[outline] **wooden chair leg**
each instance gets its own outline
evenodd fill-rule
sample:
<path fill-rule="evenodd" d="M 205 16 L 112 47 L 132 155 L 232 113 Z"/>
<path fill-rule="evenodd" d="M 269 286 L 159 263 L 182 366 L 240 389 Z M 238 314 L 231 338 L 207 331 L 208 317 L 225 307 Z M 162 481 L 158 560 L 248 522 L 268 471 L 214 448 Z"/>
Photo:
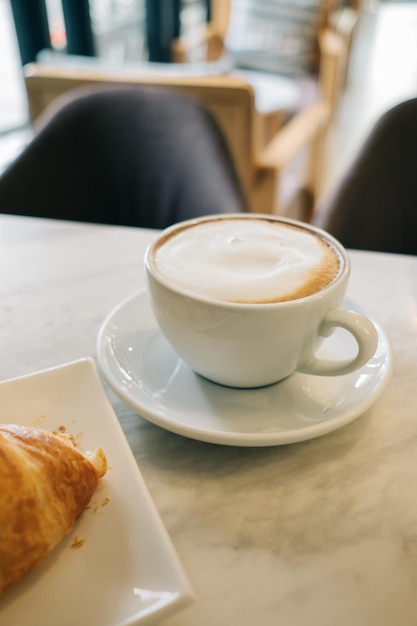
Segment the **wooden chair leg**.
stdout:
<path fill-rule="evenodd" d="M 309 212 L 311 212 L 310 219 L 314 218 L 313 217 L 318 199 L 322 190 L 323 178 L 323 163 L 327 133 L 327 126 L 319 133 L 311 145 L 307 169 L 307 173 L 306 184 L 304 189 L 304 193 L 309 195 L 308 203 L 310 204 Z"/>
<path fill-rule="evenodd" d="M 295 193 L 288 200 L 283 207 L 283 210 L 279 211 L 279 214 L 285 215 L 287 217 L 309 223 L 312 223 L 314 204 L 314 200 L 310 189 L 306 187 L 302 187 L 295 191 Z"/>
<path fill-rule="evenodd" d="M 268 168 L 263 168 L 258 170 L 252 189 L 250 201 L 250 207 L 252 212 L 269 214 L 273 214 L 277 212 L 277 203 L 279 195 L 279 176 L 277 170 Z"/>

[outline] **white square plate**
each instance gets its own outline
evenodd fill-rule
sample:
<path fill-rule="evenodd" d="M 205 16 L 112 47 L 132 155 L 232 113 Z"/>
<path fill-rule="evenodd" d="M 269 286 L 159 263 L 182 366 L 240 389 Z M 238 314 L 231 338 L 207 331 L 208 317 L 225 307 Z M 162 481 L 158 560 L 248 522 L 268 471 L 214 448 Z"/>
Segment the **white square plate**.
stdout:
<path fill-rule="evenodd" d="M 81 434 L 81 449 L 103 448 L 107 457 L 109 468 L 92 499 L 90 506 L 83 514 L 75 527 L 40 566 L 25 577 L 0 598 L 0 623 L 18 626 L 40 625 L 45 626 L 130 626 L 158 621 L 185 606 L 192 600 L 192 592 L 166 531 L 154 506 L 124 434 L 102 386 L 93 359 L 84 359 L 52 369 L 0 383 L 0 423 L 13 423 L 53 430 L 62 427 L 73 435 Z M 81 547 L 72 547 L 79 540 Z"/>

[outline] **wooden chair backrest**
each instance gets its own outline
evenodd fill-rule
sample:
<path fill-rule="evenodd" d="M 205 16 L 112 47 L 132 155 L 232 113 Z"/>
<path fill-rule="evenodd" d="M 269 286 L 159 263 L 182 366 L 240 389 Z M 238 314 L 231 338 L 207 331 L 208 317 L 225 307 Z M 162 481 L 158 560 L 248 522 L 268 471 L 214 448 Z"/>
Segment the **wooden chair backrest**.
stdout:
<path fill-rule="evenodd" d="M 199 77 L 177 77 L 139 76 L 132 73 L 113 72 L 72 67 L 71 66 L 57 67 L 34 63 L 25 66 L 24 71 L 30 114 L 33 122 L 57 98 L 73 89 L 85 86 L 132 86 L 151 85 L 178 90 L 199 100 L 212 114 L 223 133 L 234 161 L 237 173 L 249 202 L 255 167 L 255 136 L 256 116 L 253 90 L 247 83 L 225 76 Z"/>
<path fill-rule="evenodd" d="M 229 29 L 233 0 L 211 0 L 210 20 L 207 24 L 205 36 L 206 52 L 206 61 L 216 60 L 224 54 L 226 49 L 226 38 Z M 320 47 L 318 44 L 320 33 L 325 29 L 329 27 L 330 20 L 330 16 L 335 7 L 335 0 L 319 0 L 317 11 L 317 39 L 316 44 L 311 52 L 317 68 L 320 66 Z M 187 62 L 189 54 L 186 42 L 179 38 L 174 41 L 172 47 L 173 60 L 179 62 Z"/>

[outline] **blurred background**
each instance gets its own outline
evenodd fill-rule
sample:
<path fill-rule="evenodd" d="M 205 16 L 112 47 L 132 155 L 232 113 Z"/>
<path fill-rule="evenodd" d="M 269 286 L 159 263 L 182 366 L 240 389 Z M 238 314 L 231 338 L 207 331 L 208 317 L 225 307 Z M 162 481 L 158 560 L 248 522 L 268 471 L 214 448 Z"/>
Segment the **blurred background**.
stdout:
<path fill-rule="evenodd" d="M 417 95 L 417 2 L 400 2 L 371 0 L 362 3 L 362 15 L 354 38 L 346 83 L 327 142 L 323 185 L 324 193 L 329 193 L 345 171 L 372 125 L 381 114 L 396 103 Z M 172 25 L 173 16 L 168 14 L 176 3 L 147 0 L 90 0 L 88 6 L 93 40 L 76 41 L 82 30 L 79 7 L 86 2 L 47 0 L 46 5 L 51 47 L 59 51 L 67 49 L 70 35 L 72 46 L 84 46 L 82 54 L 91 54 L 120 63 L 134 61 L 163 60 L 164 49 L 151 49 L 149 42 L 149 12 L 153 11 L 160 28 L 169 23 L 171 28 L 181 28 L 181 34 L 191 37 L 199 31 L 207 16 L 206 0 L 182 0 L 178 14 L 178 25 Z M 37 1 L 0 0 L 0 172 L 16 156 L 32 135 L 22 68 L 25 60 L 21 42 L 19 48 L 17 12 L 24 6 L 35 6 Z M 66 32 L 63 9 L 77 11 L 73 33 Z M 34 29 L 34 22 L 27 19 L 26 28 Z"/>

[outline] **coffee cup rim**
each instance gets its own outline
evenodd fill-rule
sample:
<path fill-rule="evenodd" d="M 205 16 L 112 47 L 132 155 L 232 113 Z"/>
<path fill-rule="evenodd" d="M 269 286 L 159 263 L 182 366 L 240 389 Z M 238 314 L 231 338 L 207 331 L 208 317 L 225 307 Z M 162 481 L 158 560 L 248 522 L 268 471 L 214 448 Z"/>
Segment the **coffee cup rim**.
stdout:
<path fill-rule="evenodd" d="M 234 310 L 238 309 L 253 310 L 261 308 L 289 307 L 300 306 L 307 301 L 311 302 L 321 298 L 330 291 L 338 287 L 339 283 L 350 276 L 350 259 L 346 250 L 342 244 L 328 232 L 314 225 L 306 223 L 296 219 L 282 216 L 260 213 L 231 213 L 229 214 L 215 214 L 193 218 L 176 223 L 160 231 L 153 241 L 147 247 L 144 259 L 145 269 L 152 277 L 166 289 L 172 292 L 204 304 L 208 304 L 223 308 Z M 159 241 L 179 229 L 201 223 L 217 220 L 242 219 L 262 219 L 281 222 L 301 228 L 314 233 L 326 240 L 333 246 L 343 261 L 343 266 L 340 272 L 327 286 L 314 293 L 298 298 L 286 301 L 257 303 L 243 302 L 228 302 L 200 294 L 172 284 L 158 272 L 152 260 L 152 254 Z"/>

